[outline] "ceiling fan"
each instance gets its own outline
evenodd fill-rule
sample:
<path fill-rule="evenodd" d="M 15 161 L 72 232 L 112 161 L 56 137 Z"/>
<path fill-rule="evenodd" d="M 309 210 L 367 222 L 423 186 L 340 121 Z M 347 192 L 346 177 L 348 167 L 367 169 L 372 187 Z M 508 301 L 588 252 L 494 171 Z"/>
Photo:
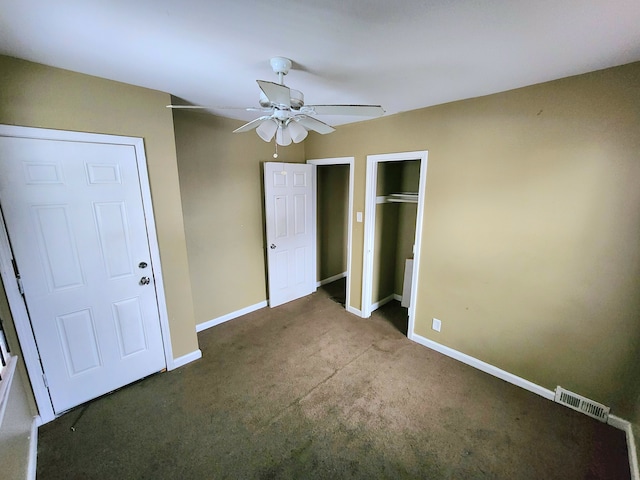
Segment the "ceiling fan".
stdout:
<path fill-rule="evenodd" d="M 345 115 L 375 117 L 384 115 L 384 109 L 379 105 L 305 105 L 303 92 L 285 86 L 282 79 L 291 69 L 292 61 L 283 57 L 275 57 L 270 60 L 271 68 L 278 76 L 278 83 L 261 80 L 256 80 L 261 90 L 259 103 L 261 108 L 249 107 L 246 111 L 259 111 L 265 114 L 232 131 L 235 133 L 247 132 L 255 129 L 257 134 L 266 142 L 270 142 L 274 137 L 277 145 L 285 146 L 303 141 L 307 137 L 309 129 L 324 135 L 336 131 L 333 127 L 315 118 L 314 115 Z M 207 108 L 199 106 L 191 106 L 169 105 L 168 108 Z"/>

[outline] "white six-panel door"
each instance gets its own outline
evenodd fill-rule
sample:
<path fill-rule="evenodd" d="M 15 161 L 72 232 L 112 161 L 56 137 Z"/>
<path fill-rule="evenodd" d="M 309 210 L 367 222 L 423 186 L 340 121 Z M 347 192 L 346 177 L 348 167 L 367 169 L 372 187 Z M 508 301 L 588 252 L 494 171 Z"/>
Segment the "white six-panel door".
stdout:
<path fill-rule="evenodd" d="M 316 290 L 316 267 L 315 208 L 313 202 L 315 197 L 313 180 L 314 166 L 307 164 L 290 164 L 267 162 L 264 166 L 266 226 L 269 294 L 269 305 L 273 307 L 307 295 Z"/>
<path fill-rule="evenodd" d="M 151 261 L 134 147 L 128 145 L 0 137 L 0 200 L 14 256 L 19 270 L 34 334 L 55 413 L 61 412 L 162 369 L 166 365 Z"/>

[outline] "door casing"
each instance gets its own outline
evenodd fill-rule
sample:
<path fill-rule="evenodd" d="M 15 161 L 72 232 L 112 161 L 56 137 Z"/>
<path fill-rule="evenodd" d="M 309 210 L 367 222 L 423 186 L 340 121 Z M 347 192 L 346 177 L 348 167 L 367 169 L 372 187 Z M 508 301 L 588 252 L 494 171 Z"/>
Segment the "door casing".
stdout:
<path fill-rule="evenodd" d="M 414 332 L 416 305 L 421 251 L 425 196 L 427 173 L 428 151 L 418 151 L 371 155 L 367 155 L 367 164 L 365 202 L 365 233 L 363 253 L 362 317 L 366 318 L 370 317 L 372 312 L 373 268 L 375 233 L 376 194 L 378 163 L 383 162 L 404 161 L 415 160 L 420 161 L 420 173 L 414 254 L 414 267 L 412 275 L 412 282 L 407 337 L 412 338 Z"/>
<path fill-rule="evenodd" d="M 174 365 L 164 287 L 150 189 L 143 139 L 139 138 L 28 127 L 0 125 L 0 136 L 78 142 L 113 144 L 132 146 L 135 151 L 143 207 L 145 214 L 145 224 L 149 241 L 150 255 L 154 270 L 154 279 L 166 365 L 168 370 L 174 369 Z M 0 209 L 0 275 L 2 279 L 16 330 L 39 413 L 37 421 L 39 425 L 49 422 L 56 417 L 52 406 L 41 365 L 35 338 L 32 331 L 26 306 L 18 287 L 12 264 L 13 257 L 2 213 Z"/>

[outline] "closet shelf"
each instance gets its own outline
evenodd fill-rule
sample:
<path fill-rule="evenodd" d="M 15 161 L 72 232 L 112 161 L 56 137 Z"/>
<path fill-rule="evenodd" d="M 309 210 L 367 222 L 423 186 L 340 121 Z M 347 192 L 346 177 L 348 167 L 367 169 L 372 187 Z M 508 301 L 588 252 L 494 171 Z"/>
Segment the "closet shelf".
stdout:
<path fill-rule="evenodd" d="M 402 192 L 400 193 L 392 193 L 388 195 L 384 196 L 377 196 L 377 203 L 418 203 L 418 194 L 410 192 Z"/>

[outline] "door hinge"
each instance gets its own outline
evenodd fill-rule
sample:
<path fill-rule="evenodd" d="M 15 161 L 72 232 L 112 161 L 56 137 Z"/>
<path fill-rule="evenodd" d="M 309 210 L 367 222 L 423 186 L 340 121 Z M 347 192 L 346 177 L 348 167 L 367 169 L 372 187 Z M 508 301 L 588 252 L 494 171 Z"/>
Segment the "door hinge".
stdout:
<path fill-rule="evenodd" d="M 49 387 L 46 375 L 43 372 L 42 377 L 46 388 L 48 389 Z"/>
<path fill-rule="evenodd" d="M 24 290 L 21 278 L 15 259 L 12 258 L 11 260 L 19 291 L 21 295 L 24 295 Z"/>

